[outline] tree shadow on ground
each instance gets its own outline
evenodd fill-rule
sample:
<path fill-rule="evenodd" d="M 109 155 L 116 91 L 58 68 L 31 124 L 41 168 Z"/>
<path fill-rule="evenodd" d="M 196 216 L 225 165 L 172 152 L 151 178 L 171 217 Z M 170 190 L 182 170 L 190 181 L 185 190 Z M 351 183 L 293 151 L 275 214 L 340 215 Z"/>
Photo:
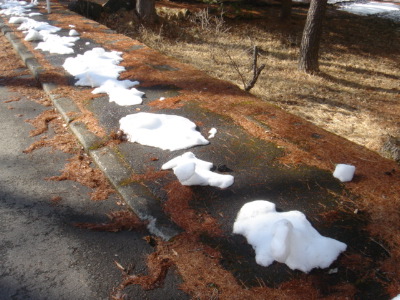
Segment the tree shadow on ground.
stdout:
<path fill-rule="evenodd" d="M 382 88 L 374 86 L 366 85 L 364 85 L 360 83 L 339 78 L 333 76 L 327 73 L 321 72 L 317 75 L 329 81 L 336 83 L 336 84 L 348 87 L 357 89 L 370 90 L 387 93 L 394 94 L 400 94 L 400 89 L 395 88 L 389 89 Z"/>

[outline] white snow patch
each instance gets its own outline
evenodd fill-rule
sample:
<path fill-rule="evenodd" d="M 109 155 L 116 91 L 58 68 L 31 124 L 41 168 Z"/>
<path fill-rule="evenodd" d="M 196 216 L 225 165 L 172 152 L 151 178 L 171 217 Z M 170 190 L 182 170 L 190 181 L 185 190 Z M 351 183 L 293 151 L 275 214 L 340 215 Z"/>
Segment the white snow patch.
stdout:
<path fill-rule="evenodd" d="M 351 165 L 345 164 L 338 164 L 335 169 L 333 173 L 333 176 L 338 179 L 342 182 L 348 182 L 352 180 L 355 172 L 356 167 Z"/>
<path fill-rule="evenodd" d="M 68 35 L 71 36 L 79 36 L 80 35 L 77 30 L 73 29 L 70 30 Z"/>
<path fill-rule="evenodd" d="M 25 17 L 18 16 L 14 16 L 10 18 L 8 22 L 11 24 L 21 24 L 28 21 L 29 18 Z"/>
<path fill-rule="evenodd" d="M 39 33 L 43 35 L 43 42 L 40 42 L 35 49 L 38 49 L 43 51 L 47 51 L 51 53 L 62 54 L 70 54 L 74 53 L 74 51 L 72 47 L 74 46 L 76 41 L 79 40 L 79 37 L 63 37 L 58 35 L 52 34 L 43 34 L 41 30 Z"/>
<path fill-rule="evenodd" d="M 42 22 L 29 18 L 23 18 L 25 19 L 18 28 L 18 30 L 25 31 L 25 30 L 34 29 L 37 31 L 42 32 L 51 33 L 55 33 L 61 30 L 61 28 L 54 26 L 53 26 L 46 22 Z M 9 22 L 10 22 L 14 19 L 12 18 L 11 17 Z"/>
<path fill-rule="evenodd" d="M 98 47 L 80 54 L 75 57 L 70 57 L 66 59 L 63 65 L 64 69 L 72 75 L 76 77 L 79 81 L 74 85 L 83 86 L 99 87 L 108 80 L 118 78 L 120 72 L 126 71 L 124 67 L 117 65 L 122 61 L 121 52 L 113 51 L 107 52 L 102 48 Z"/>
<path fill-rule="evenodd" d="M 169 169 L 173 169 L 174 173 L 177 177 L 181 184 L 189 186 L 194 185 L 201 185 L 203 186 L 208 185 L 221 188 L 226 188 L 232 185 L 234 181 L 234 177 L 232 175 L 228 175 L 220 174 L 210 171 L 213 166 L 211 162 L 204 161 L 196 158 L 192 152 L 187 152 L 182 155 L 174 158 L 163 165 L 162 168 L 164 170 Z"/>
<path fill-rule="evenodd" d="M 43 39 L 43 35 L 39 32 L 34 29 L 29 29 L 24 39 L 26 41 L 42 41 Z"/>
<path fill-rule="evenodd" d="M 30 17 L 42 15 L 42 14 L 38 12 L 34 12 L 32 13 L 31 13 L 26 14 Z"/>
<path fill-rule="evenodd" d="M 400 294 L 398 295 L 391 299 L 394 300 L 400 300 Z"/>
<path fill-rule="evenodd" d="M 40 22 L 26 16 L 33 16 L 40 15 L 40 13 L 30 12 L 30 8 L 36 6 L 35 2 L 28 4 L 23 1 L 10 1 L 0 6 L 2 9 L 0 13 L 12 16 L 9 20 L 9 23 L 14 24 L 21 24 L 17 29 L 25 32 L 26 34 L 25 41 L 41 41 L 35 49 L 38 49 L 52 53 L 63 54 L 69 54 L 74 53 L 73 47 L 79 38 L 77 37 L 62 37 L 54 33 L 61 31 L 61 28 L 53 26 L 46 22 Z M 75 36 L 80 34 L 71 34 Z"/>
<path fill-rule="evenodd" d="M 345 2 L 353 2 L 356 0 L 328 0 L 328 4 L 344 3 Z"/>
<path fill-rule="evenodd" d="M 0 14 L 1 14 L 9 16 L 23 16 L 28 15 L 26 14 L 30 12 L 30 8 L 34 7 L 36 5 L 32 4 L 28 4 L 27 2 L 23 1 L 9 1 L 2 4 L 0 4 L 0 9 L 1 7 Z"/>
<path fill-rule="evenodd" d="M 208 139 L 214 138 L 217 132 L 217 129 L 215 128 L 211 128 L 208 133 L 209 133 Z"/>
<path fill-rule="evenodd" d="M 334 239 L 322 236 L 315 230 L 306 218 L 304 214 L 298 211 L 276 212 L 275 204 L 271 202 L 263 200 L 257 200 L 246 204 L 240 209 L 233 227 L 233 233 L 240 234 L 246 237 L 248 243 L 251 244 L 256 254 L 256 262 L 263 266 L 269 266 L 275 260 L 279 262 L 284 263 L 291 269 L 297 269 L 307 273 L 314 268 L 328 268 L 341 252 L 346 251 L 347 245 Z"/>
<path fill-rule="evenodd" d="M 46 22 L 39 22 L 33 19 L 25 17 L 11 17 L 8 23 L 16 24 L 20 24 L 18 30 L 23 30 L 26 34 L 25 41 L 41 41 L 35 49 L 39 49 L 43 51 L 47 51 L 51 53 L 62 54 L 70 54 L 74 53 L 73 47 L 75 43 L 80 37 L 63 37 L 53 33 L 55 33 L 61 30 L 59 27 L 53 26 Z"/>
<path fill-rule="evenodd" d="M 107 93 L 111 101 L 123 106 L 141 104 L 144 93 L 132 87 L 139 84 L 139 82 L 127 80 L 119 81 L 118 78 L 120 73 L 125 71 L 125 67 L 117 65 L 122 61 L 122 52 L 112 51 L 107 52 L 103 48 L 97 47 L 75 57 L 70 57 L 66 59 L 63 65 L 64 69 L 79 80 L 74 85 L 83 86 L 97 87 L 92 93 L 96 94 L 101 93 Z"/>
<path fill-rule="evenodd" d="M 388 12 L 399 11 L 400 9 L 398 5 L 391 3 L 384 3 L 380 2 L 370 1 L 371 2 L 363 3 L 356 3 L 346 4 L 339 7 L 338 9 L 341 10 L 355 14 L 362 15 L 369 15 L 383 13 Z"/>
<path fill-rule="evenodd" d="M 128 80 L 121 81 L 110 79 L 105 82 L 99 87 L 92 91 L 93 94 L 103 93 L 107 93 L 109 97 L 109 101 L 117 104 L 121 106 L 125 106 L 141 104 L 142 102 L 142 96 L 145 94 L 134 88 L 128 89 L 134 85 L 140 84 L 136 80 L 135 82 Z"/>
<path fill-rule="evenodd" d="M 196 125 L 188 119 L 177 115 L 155 114 L 151 113 L 139 112 L 141 113 L 131 114 L 120 119 L 120 129 L 126 134 L 130 142 L 136 142 L 144 145 L 156 147 L 166 150 L 174 151 L 177 150 L 186 149 L 198 145 L 205 145 L 209 143 L 196 129 Z"/>

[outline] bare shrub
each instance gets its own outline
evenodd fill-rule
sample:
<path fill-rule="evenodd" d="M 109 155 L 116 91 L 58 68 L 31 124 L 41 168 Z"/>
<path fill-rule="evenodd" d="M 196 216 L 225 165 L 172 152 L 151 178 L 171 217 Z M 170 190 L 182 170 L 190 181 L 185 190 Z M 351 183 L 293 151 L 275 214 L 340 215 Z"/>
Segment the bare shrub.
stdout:
<path fill-rule="evenodd" d="M 219 16 L 215 15 L 211 15 L 208 8 L 196 12 L 191 16 L 190 21 L 194 24 L 200 27 L 202 31 L 215 33 L 216 34 L 224 33 L 228 32 L 230 28 L 226 26 L 226 24 L 223 16 L 224 14 L 223 9 L 221 12 Z"/>

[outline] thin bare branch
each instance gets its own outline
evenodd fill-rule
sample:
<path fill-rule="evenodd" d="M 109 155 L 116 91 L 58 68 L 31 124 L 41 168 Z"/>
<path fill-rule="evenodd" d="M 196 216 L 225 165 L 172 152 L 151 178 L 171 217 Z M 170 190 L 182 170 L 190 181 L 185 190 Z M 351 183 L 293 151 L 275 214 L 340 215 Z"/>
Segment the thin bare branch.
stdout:
<path fill-rule="evenodd" d="M 245 91 L 249 91 L 253 88 L 257 81 L 259 76 L 264 68 L 265 68 L 265 64 L 263 64 L 259 67 L 257 67 L 258 53 L 258 47 L 256 46 L 254 46 L 253 51 L 253 78 L 246 84 L 245 85 Z"/>
<path fill-rule="evenodd" d="M 238 74 L 244 86 L 246 86 L 246 81 L 241 71 L 240 70 L 240 69 L 236 62 L 230 55 L 226 50 L 227 49 L 223 49 L 224 53 L 226 54 L 229 59 L 231 63 L 231 64 Z"/>

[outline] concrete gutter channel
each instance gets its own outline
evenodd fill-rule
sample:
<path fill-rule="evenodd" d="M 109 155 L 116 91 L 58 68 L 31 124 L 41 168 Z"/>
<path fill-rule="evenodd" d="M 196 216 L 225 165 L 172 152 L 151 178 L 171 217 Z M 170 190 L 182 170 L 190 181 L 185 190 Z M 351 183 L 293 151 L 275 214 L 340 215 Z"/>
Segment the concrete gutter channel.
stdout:
<path fill-rule="evenodd" d="M 106 146 L 99 148 L 101 140 L 88 130 L 84 124 L 73 121 L 69 115 L 81 112 L 72 99 L 54 93 L 57 87 L 54 83 L 41 82 L 43 88 L 49 96 L 71 130 L 99 167 L 105 174 L 132 210 L 143 220 L 149 221 L 149 229 L 151 233 L 168 241 L 183 231 L 163 213 L 162 204 L 167 198 L 166 192 L 163 188 L 171 181 L 176 180 L 172 172 L 163 178 L 142 183 L 132 182 L 125 184 L 132 174 L 143 174 L 150 168 L 159 171 L 163 163 L 187 151 L 192 151 L 198 158 L 212 162 L 223 171 L 227 172 L 236 178 L 233 186 L 224 190 L 208 187 L 192 187 L 195 200 L 191 202 L 191 206 L 200 212 L 208 213 L 217 220 L 226 236 L 222 238 L 204 236 L 204 241 L 218 247 L 224 256 L 223 265 L 234 272 L 238 279 L 247 284 L 258 284 L 258 278 L 264 278 L 265 281 L 278 283 L 299 275 L 282 264 L 275 264 L 267 271 L 255 263 L 251 248 L 245 243 L 243 237 L 231 235 L 233 222 L 240 207 L 246 202 L 258 199 L 272 199 L 282 211 L 296 209 L 304 212 L 312 222 L 318 223 L 321 234 L 335 238 L 352 245 L 366 245 L 363 251 L 371 244 L 361 230 L 364 220 L 358 220 L 354 215 L 344 216 L 336 227 L 331 224 L 324 226 L 318 216 L 322 212 L 330 211 L 339 205 L 340 197 L 334 196 L 343 194 L 343 186 L 328 172 L 312 167 L 303 166 L 289 169 L 277 162 L 276 158 L 282 155 L 282 150 L 275 145 L 255 138 L 227 118 L 207 111 L 194 104 L 186 104 L 178 110 L 163 109 L 159 112 L 177 114 L 195 121 L 201 121 L 203 136 L 212 127 L 218 128 L 217 137 L 207 146 L 193 148 L 188 150 L 171 152 L 126 142 L 114 147 Z M 110 132 L 119 128 L 118 120 L 125 115 L 135 112 L 136 107 L 121 107 L 109 102 L 106 96 L 90 102 L 88 108 L 95 114 L 101 126 Z M 37 79 L 44 68 L 13 32 L 12 28 L 6 25 L 6 20 L 0 17 L 1 30 Z M 139 90 L 146 92 L 144 104 L 140 106 L 140 111 L 146 112 L 154 110 L 145 103 L 149 101 L 174 95 L 180 91 L 169 86 L 156 86 L 144 88 L 138 86 Z M 49 54 L 41 52 L 52 65 L 60 67 L 67 56 Z M 101 45 L 97 45 L 91 41 L 90 47 L 85 45 L 86 39 L 81 39 L 74 55 Z M 164 72 L 182 72 L 164 65 Z M 136 42 L 128 51 L 133 51 L 139 47 Z M 75 14 L 66 10 L 56 13 Z M 345 223 L 351 218 L 352 227 Z M 319 270 L 323 275 L 328 271 Z M 244 264 L 248 270 L 243 272 Z M 45 15 L 40 17 L 46 19 Z"/>

